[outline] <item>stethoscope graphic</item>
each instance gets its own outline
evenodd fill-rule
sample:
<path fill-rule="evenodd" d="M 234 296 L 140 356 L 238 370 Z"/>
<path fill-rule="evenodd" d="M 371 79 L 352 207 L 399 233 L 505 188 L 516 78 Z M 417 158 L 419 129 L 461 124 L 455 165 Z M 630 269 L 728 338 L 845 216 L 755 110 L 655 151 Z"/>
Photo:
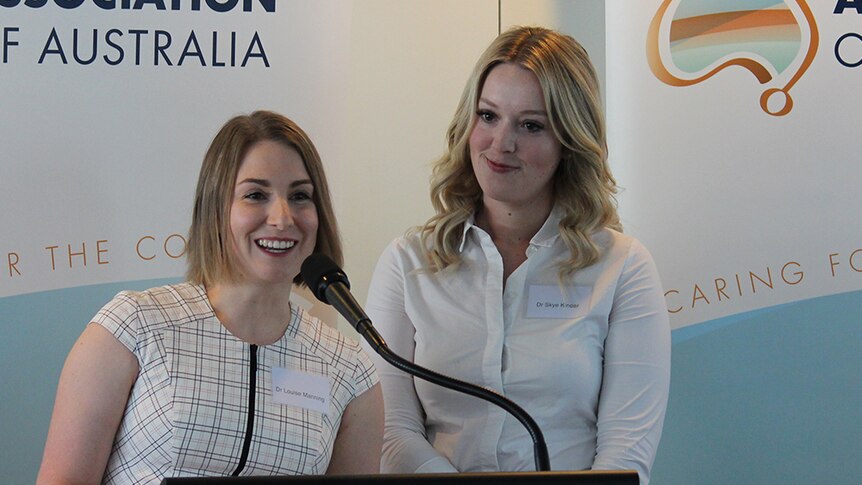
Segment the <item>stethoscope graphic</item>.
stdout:
<path fill-rule="evenodd" d="M 773 80 L 773 74 L 757 60 L 741 57 L 736 57 L 726 60 L 720 64 L 711 68 L 705 73 L 692 78 L 682 78 L 670 72 L 662 59 L 661 45 L 670 43 L 670 34 L 673 21 L 663 30 L 666 15 L 671 5 L 676 0 L 664 0 L 651 22 L 649 29 L 647 45 L 647 57 L 651 70 L 658 79 L 671 86 L 688 86 L 699 83 L 710 78 L 728 66 L 740 66 L 751 72 L 761 84 L 766 84 Z M 797 83 L 813 62 L 819 43 L 819 35 L 814 17 L 805 0 L 796 0 L 792 2 L 797 6 L 807 24 L 810 34 L 808 46 L 803 58 L 796 71 L 782 87 L 769 87 L 760 95 L 760 105 L 763 111 L 774 116 L 784 116 L 793 109 L 793 101 L 789 90 Z M 774 15 L 775 10 L 763 11 Z M 801 19 L 794 17 L 795 22 L 799 24 Z M 754 10 L 749 13 L 755 14 L 759 12 Z"/>

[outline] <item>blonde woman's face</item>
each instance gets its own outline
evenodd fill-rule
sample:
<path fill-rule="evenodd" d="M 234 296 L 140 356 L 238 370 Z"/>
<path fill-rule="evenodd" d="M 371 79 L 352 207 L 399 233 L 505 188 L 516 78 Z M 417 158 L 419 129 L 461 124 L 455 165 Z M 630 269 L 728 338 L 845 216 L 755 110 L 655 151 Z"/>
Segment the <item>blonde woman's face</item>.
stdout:
<path fill-rule="evenodd" d="M 504 63 L 494 67 L 487 76 L 478 101 L 476 122 L 469 138 L 472 167 L 483 193 L 483 198 L 486 206 L 499 202 L 511 207 L 534 207 L 538 209 L 549 209 L 553 204 L 553 177 L 560 162 L 562 147 L 551 128 L 541 86 L 536 76 L 531 72 L 514 64 Z"/>

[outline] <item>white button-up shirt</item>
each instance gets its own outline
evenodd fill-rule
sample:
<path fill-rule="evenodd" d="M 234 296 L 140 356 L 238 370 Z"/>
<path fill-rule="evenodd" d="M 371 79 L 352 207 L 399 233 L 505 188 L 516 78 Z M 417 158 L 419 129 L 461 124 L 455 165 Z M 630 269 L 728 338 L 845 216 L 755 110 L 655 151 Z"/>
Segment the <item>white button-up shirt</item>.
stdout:
<path fill-rule="evenodd" d="M 646 484 L 661 433 L 668 393 L 670 365 L 670 335 L 668 318 L 657 270 L 647 250 L 637 240 L 611 230 L 601 230 L 593 238 L 603 249 L 601 260 L 560 282 L 557 265 L 571 254 L 558 234 L 559 212 L 555 209 L 530 243 L 526 261 L 510 275 L 504 287 L 502 258 L 488 234 L 470 221 L 465 226 L 461 247 L 462 265 L 436 273 L 428 271 L 420 237 L 414 234 L 394 241 L 381 256 L 373 276 L 366 309 L 375 326 L 394 352 L 432 370 L 494 390 L 519 404 L 537 421 L 547 442 L 552 470 L 605 469 L 635 469 Z M 386 405 L 383 471 L 400 473 L 462 471 L 528 471 L 534 469 L 533 444 L 526 430 L 514 417 L 490 403 L 413 378 L 376 357 Z"/>

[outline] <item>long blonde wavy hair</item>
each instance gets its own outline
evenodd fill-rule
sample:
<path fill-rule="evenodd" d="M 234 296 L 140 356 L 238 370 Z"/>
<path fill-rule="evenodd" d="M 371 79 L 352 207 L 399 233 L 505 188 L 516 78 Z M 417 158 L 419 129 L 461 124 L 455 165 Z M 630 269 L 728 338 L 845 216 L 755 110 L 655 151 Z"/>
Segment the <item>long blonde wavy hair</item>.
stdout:
<path fill-rule="evenodd" d="M 447 132 L 448 151 L 434 163 L 431 179 L 431 200 L 436 213 L 418 231 L 425 241 L 430 271 L 438 271 L 460 263 L 459 247 L 465 222 L 482 204 L 482 192 L 472 168 L 470 156 L 469 137 L 476 120 L 477 103 L 485 80 L 492 68 L 502 63 L 515 64 L 534 73 L 540 82 L 551 126 L 562 147 L 562 157 L 554 179 L 555 204 L 562 208 L 564 214 L 559 224 L 560 233 L 572 256 L 559 268 L 561 277 L 592 264 L 601 257 L 601 250 L 591 237 L 594 232 L 605 227 L 622 231 L 616 208 L 617 185 L 609 169 L 606 130 L 597 77 L 586 50 L 571 37 L 542 27 L 514 27 L 497 37 L 479 59 L 468 81 Z"/>

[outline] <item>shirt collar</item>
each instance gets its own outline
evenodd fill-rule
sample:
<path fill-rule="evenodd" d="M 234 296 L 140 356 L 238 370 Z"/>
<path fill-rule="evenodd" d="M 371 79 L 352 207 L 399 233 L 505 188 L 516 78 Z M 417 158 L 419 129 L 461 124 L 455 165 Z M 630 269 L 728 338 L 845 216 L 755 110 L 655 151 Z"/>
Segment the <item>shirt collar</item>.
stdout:
<path fill-rule="evenodd" d="M 555 205 L 543 225 L 530 241 L 531 245 L 546 247 L 551 247 L 559 236 L 559 224 L 564 214 L 563 210 L 559 205 Z"/>
<path fill-rule="evenodd" d="M 465 221 L 462 233 L 461 240 L 458 250 L 459 253 L 462 253 L 468 236 L 468 232 L 475 226 L 475 212 L 470 215 L 470 217 Z"/>
<path fill-rule="evenodd" d="M 551 247 L 559 236 L 559 224 L 563 216 L 563 210 L 559 205 L 555 205 L 543 225 L 530 241 L 530 245 L 545 247 Z M 465 221 L 461 241 L 458 251 L 463 252 L 467 239 L 469 231 L 473 228 L 479 228 L 475 224 L 475 212 Z"/>

